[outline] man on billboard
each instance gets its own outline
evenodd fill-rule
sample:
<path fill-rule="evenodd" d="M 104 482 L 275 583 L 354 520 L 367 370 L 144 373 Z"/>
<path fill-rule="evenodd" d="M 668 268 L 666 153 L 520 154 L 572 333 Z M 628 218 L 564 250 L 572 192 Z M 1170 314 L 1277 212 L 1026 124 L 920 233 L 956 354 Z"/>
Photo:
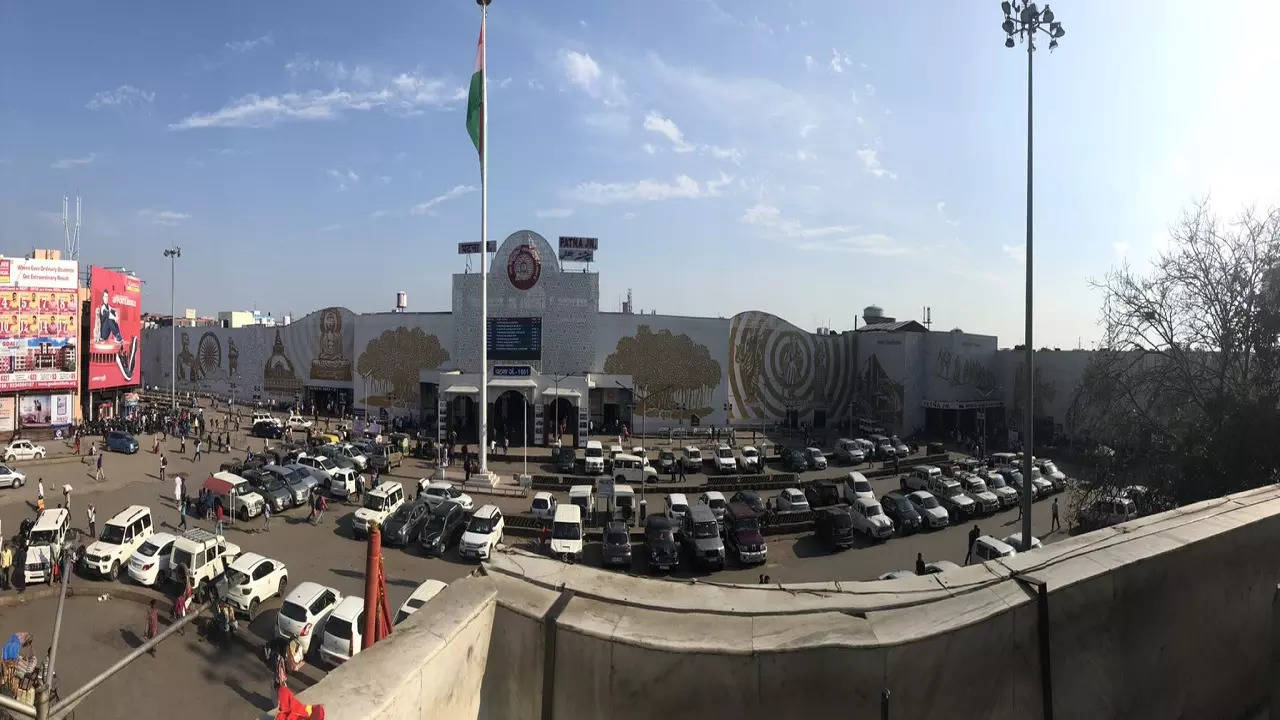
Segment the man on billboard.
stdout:
<path fill-rule="evenodd" d="M 109 292 L 104 289 L 102 293 L 102 301 L 98 311 L 99 331 L 99 340 L 105 342 L 113 339 L 117 342 L 123 343 L 123 338 L 120 330 L 118 313 L 116 309 L 109 304 Z"/>

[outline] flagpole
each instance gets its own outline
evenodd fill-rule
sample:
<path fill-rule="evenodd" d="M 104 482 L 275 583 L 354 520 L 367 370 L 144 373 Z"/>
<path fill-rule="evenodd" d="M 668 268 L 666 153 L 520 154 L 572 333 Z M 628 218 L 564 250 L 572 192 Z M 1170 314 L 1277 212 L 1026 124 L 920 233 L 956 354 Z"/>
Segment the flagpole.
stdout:
<path fill-rule="evenodd" d="M 481 46 L 481 118 L 480 125 L 481 151 L 481 209 L 480 312 L 480 378 L 479 397 L 480 401 L 479 430 L 479 472 L 482 477 L 488 478 L 487 459 L 488 438 L 487 425 L 487 252 L 487 142 L 488 120 L 487 85 L 487 37 Z M 482 9 L 482 38 L 486 36 L 487 8 L 490 0 L 477 0 Z"/>

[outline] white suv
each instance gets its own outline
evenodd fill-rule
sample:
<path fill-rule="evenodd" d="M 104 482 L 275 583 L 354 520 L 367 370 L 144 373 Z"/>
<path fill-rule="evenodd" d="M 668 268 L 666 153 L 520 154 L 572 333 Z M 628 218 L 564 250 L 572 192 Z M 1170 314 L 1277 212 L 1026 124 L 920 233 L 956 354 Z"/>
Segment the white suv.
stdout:
<path fill-rule="evenodd" d="M 714 461 L 717 471 L 725 474 L 736 473 L 738 469 L 736 460 L 732 450 L 728 445 L 719 445 L 715 451 Z"/>
<path fill-rule="evenodd" d="M 468 558 L 487 559 L 495 546 L 503 541 L 504 521 L 502 514 L 498 507 L 492 504 L 486 504 L 476 511 L 469 522 L 458 546 L 460 556 Z"/>
<path fill-rule="evenodd" d="M 404 503 L 404 494 L 402 485 L 395 481 L 386 481 L 367 493 L 364 498 L 363 506 L 355 511 L 353 522 L 353 532 L 358 538 L 368 535 L 370 524 L 375 522 L 380 525 Z"/>
<path fill-rule="evenodd" d="M 251 619 L 257 616 L 259 607 L 262 602 L 276 595 L 283 595 L 288 583 L 288 572 L 284 563 L 255 553 L 245 553 L 233 561 L 227 570 L 228 589 L 225 597 L 229 602 L 248 615 Z"/>
<path fill-rule="evenodd" d="M 225 537 L 214 534 L 201 528 L 194 528 L 187 531 L 174 542 L 170 560 L 170 578 L 178 583 L 182 583 L 184 575 L 193 588 L 199 588 L 223 574 L 232 560 L 240 554 L 239 546 L 226 541 Z"/>
<path fill-rule="evenodd" d="M 744 446 L 741 451 L 741 464 L 744 472 L 760 472 L 761 467 L 760 460 L 761 460 L 759 452 L 754 446 Z"/>
<path fill-rule="evenodd" d="M 83 562 L 84 569 L 104 577 L 118 578 L 122 569 L 129 563 L 130 558 L 143 542 L 153 534 L 151 511 L 147 506 L 134 505 L 127 508 L 106 521 L 98 540 L 89 545 L 86 550 Z"/>
<path fill-rule="evenodd" d="M 587 442 L 584 457 L 584 469 L 587 474 L 602 474 L 604 471 L 604 454 L 602 445 L 599 441 L 591 440 Z"/>
<path fill-rule="evenodd" d="M 886 539 L 892 536 L 894 531 L 892 520 L 885 514 L 880 504 L 876 500 L 860 497 L 855 500 L 850 514 L 853 521 L 854 529 L 863 533 L 869 538 L 878 539 Z"/>
<path fill-rule="evenodd" d="M 299 584 L 287 597 L 278 611 L 275 636 L 297 638 L 303 646 L 305 652 L 311 649 L 317 636 L 322 635 L 325 622 L 344 596 L 336 589 L 308 581 Z"/>
<path fill-rule="evenodd" d="M 259 422 L 268 422 L 280 427 L 282 424 L 280 420 L 269 413 L 261 411 L 253 413 L 250 425 L 251 426 Z"/>
<path fill-rule="evenodd" d="M 459 491 L 450 481 L 431 481 L 419 480 L 420 494 L 423 501 L 433 508 L 441 503 L 446 501 L 456 503 L 468 512 L 474 509 L 474 502 L 470 495 Z"/>

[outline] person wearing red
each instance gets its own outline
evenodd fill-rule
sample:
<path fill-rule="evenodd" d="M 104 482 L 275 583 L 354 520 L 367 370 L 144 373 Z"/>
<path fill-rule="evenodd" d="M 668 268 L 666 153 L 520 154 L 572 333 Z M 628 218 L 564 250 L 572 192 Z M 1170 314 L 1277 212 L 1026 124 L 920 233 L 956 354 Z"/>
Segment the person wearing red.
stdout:
<path fill-rule="evenodd" d="M 277 690 L 278 696 L 278 711 L 276 716 L 277 720 L 324 720 L 325 714 L 323 705 L 307 705 L 299 701 L 295 695 L 285 685 L 280 685 Z"/>

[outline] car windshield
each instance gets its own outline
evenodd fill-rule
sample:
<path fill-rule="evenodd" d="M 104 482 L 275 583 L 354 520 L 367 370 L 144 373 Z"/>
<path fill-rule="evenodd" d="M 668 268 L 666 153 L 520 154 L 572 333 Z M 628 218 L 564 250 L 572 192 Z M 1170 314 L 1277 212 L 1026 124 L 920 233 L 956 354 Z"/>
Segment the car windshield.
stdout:
<path fill-rule="evenodd" d="M 972 492 L 979 493 L 986 492 L 987 488 L 985 484 L 981 479 L 971 478 L 969 481 L 969 487 Z"/>
<path fill-rule="evenodd" d="M 759 453 L 754 449 L 747 449 L 742 452 L 743 457 L 756 457 Z"/>
<path fill-rule="evenodd" d="M 928 496 L 917 496 L 917 502 L 923 507 L 927 509 L 938 508 L 939 504 L 937 500 L 934 496 L 930 495 Z"/>
<path fill-rule="evenodd" d="M 881 506 L 877 505 L 870 505 L 865 508 L 865 515 L 868 517 L 878 516 L 883 514 Z"/>
<path fill-rule="evenodd" d="M 29 543 L 31 545 L 52 544 L 56 537 L 54 531 L 50 530 L 43 530 L 41 531 L 36 531 L 31 533 Z"/>
<path fill-rule="evenodd" d="M 402 506 L 393 513 L 389 519 L 391 521 L 404 522 L 408 520 L 412 512 L 413 507 L 407 504 Z"/>
<path fill-rule="evenodd" d="M 956 497 L 962 495 L 962 490 L 958 484 L 950 485 L 945 486 L 944 491 L 945 495 L 949 497 Z"/>
<path fill-rule="evenodd" d="M 468 532 L 483 534 L 488 534 L 492 529 L 495 523 L 494 519 L 485 517 L 474 516 L 471 520 L 468 526 Z"/>
<path fill-rule="evenodd" d="M 376 511 L 382 510 L 386 504 L 386 498 L 379 495 L 366 495 L 363 505 L 365 508 Z"/>
<path fill-rule="evenodd" d="M 592 458 L 599 458 L 603 457 L 603 450 L 598 448 L 587 448 L 585 452 L 585 457 Z"/>
<path fill-rule="evenodd" d="M 1043 472 L 1051 475 L 1059 470 L 1053 462 L 1046 462 L 1043 466 Z"/>
<path fill-rule="evenodd" d="M 718 537 L 719 532 L 717 523 L 713 522 L 694 523 L 694 534 L 695 538 L 702 539 Z"/>
<path fill-rule="evenodd" d="M 292 602 L 285 601 L 282 605 L 279 611 L 280 614 L 289 619 L 299 622 L 305 622 L 307 619 L 307 612 L 305 608 Z"/>
<path fill-rule="evenodd" d="M 696 460 L 700 459 L 700 451 L 696 450 L 692 450 L 687 453 L 688 458 L 692 460 Z"/>
<path fill-rule="evenodd" d="M 734 525 L 736 530 L 741 531 L 750 531 L 759 530 L 760 526 L 757 517 L 745 517 L 737 520 Z"/>
<path fill-rule="evenodd" d="M 847 513 L 837 513 L 832 515 L 832 523 L 835 528 L 846 528 L 852 526 L 852 519 Z"/>
<path fill-rule="evenodd" d="M 646 540 L 649 542 L 655 542 L 674 543 L 674 531 L 670 529 L 663 529 L 661 530 L 650 530 L 646 535 Z"/>
<path fill-rule="evenodd" d="M 580 540 L 582 536 L 581 527 L 578 523 L 564 522 L 554 522 L 552 530 L 552 538 L 559 540 Z"/>
<path fill-rule="evenodd" d="M 605 534 L 605 540 L 606 544 L 615 545 L 626 545 L 629 541 L 628 533 L 614 531 Z"/>
<path fill-rule="evenodd" d="M 250 579 L 248 575 L 238 570 L 232 569 L 228 569 L 226 577 L 230 586 L 235 587 L 248 584 Z"/>
<path fill-rule="evenodd" d="M 533 508 L 538 509 L 547 509 L 550 503 L 547 499 L 541 498 L 535 498 L 532 504 Z"/>
<path fill-rule="evenodd" d="M 717 451 L 717 457 L 724 459 L 732 459 L 733 455 L 732 451 L 727 448 L 722 448 Z"/>
<path fill-rule="evenodd" d="M 852 484 L 856 493 L 871 493 L 872 489 L 869 481 L 863 480 L 857 480 Z"/>
<path fill-rule="evenodd" d="M 156 555 L 161 548 L 161 544 L 148 541 L 141 546 L 138 551 L 139 554 L 145 557 L 151 557 Z"/>
<path fill-rule="evenodd" d="M 725 500 L 721 498 L 708 498 L 707 502 L 708 506 L 714 510 L 717 510 L 725 508 L 726 504 Z"/>
<path fill-rule="evenodd" d="M 123 544 L 126 529 L 123 525 L 107 524 L 103 529 L 99 537 L 101 541 L 111 544 Z"/>
<path fill-rule="evenodd" d="M 662 452 L 660 456 L 661 460 L 669 461 L 674 459 L 674 454 L 670 452 Z"/>
<path fill-rule="evenodd" d="M 272 474 L 261 481 L 263 485 L 268 492 L 276 492 L 285 489 L 284 481 L 278 476 Z"/>
<path fill-rule="evenodd" d="M 671 506 L 672 512 L 678 514 L 686 514 L 689 509 L 687 504 L 677 503 Z"/>
<path fill-rule="evenodd" d="M 999 489 L 1007 486 L 1002 477 L 998 475 L 996 475 L 989 478 L 988 483 L 989 487 L 993 489 Z"/>

